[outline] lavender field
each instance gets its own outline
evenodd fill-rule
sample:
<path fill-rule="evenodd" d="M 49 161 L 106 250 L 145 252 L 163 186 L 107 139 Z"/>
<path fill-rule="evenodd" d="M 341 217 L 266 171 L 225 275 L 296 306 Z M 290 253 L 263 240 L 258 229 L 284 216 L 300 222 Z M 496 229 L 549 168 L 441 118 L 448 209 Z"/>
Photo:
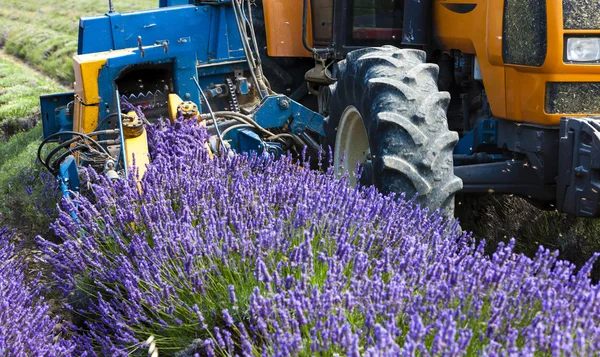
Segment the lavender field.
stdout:
<path fill-rule="evenodd" d="M 600 348 L 600 290 L 588 277 L 594 258 L 576 274 L 574 266 L 541 247 L 534 259 L 513 252 L 514 244 L 501 245 L 491 257 L 484 254 L 484 246 L 458 230 L 456 225 L 412 206 L 409 202 L 382 196 L 370 188 L 356 189 L 329 174 L 306 169 L 289 158 L 276 161 L 266 157 L 241 157 L 210 159 L 203 149 L 204 129 L 189 121 L 159 125 L 151 130 L 153 164 L 142 181 L 143 192 L 134 181 L 112 183 L 89 172 L 89 191 L 70 205 L 63 205 L 53 229 L 65 241 L 59 245 L 38 237 L 44 258 L 52 265 L 57 286 L 65 295 L 65 307 L 81 318 L 64 326 L 56 339 L 65 355 L 111 356 L 146 355 L 150 346 L 162 356 L 314 356 L 480 356 L 529 356 L 596 355 Z M 81 218 L 73 221 L 72 210 Z"/>
<path fill-rule="evenodd" d="M 163 123 L 150 128 L 152 164 L 139 186 L 134 180 L 113 182 L 87 171 L 85 188 L 73 203 L 59 202 L 52 179 L 44 175 L 34 159 L 42 128 L 37 124 L 39 94 L 63 90 L 73 79 L 70 59 L 76 47 L 77 17 L 106 12 L 108 2 L 95 0 L 5 1 L 0 9 L 0 356 L 513 356 L 600 356 L 600 272 L 595 251 L 600 251 L 598 220 L 568 219 L 558 213 L 538 211 L 522 201 L 486 206 L 479 220 L 467 221 L 475 208 L 458 199 L 462 229 L 432 212 L 422 211 L 403 198 L 383 196 L 371 188 L 351 188 L 345 179 L 336 180 L 331 173 L 310 170 L 297 160 L 238 156 L 210 159 L 204 150 L 205 130 L 191 122 Z M 118 0 L 118 11 L 155 7 L 157 0 Z"/>

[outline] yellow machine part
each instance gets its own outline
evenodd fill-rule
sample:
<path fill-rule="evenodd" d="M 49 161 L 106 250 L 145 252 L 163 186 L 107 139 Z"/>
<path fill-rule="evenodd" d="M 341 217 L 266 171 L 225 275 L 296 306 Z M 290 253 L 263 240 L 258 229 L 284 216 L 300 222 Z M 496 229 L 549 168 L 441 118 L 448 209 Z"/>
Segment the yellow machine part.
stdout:
<path fill-rule="evenodd" d="M 73 127 L 74 131 L 85 133 L 89 133 L 95 130 L 98 123 L 100 100 L 98 79 L 101 70 L 111 56 L 116 56 L 125 52 L 130 52 L 130 50 L 122 50 L 74 56 L 75 92 L 75 101 L 73 123 Z M 137 132 L 129 137 L 125 136 L 124 145 L 127 166 L 131 167 L 135 160 L 135 165 L 138 169 L 139 178 L 143 177 L 146 170 L 146 166 L 149 162 L 147 135 L 146 130 L 142 130 L 141 133 Z M 127 115 L 138 118 L 133 111 Z"/>
<path fill-rule="evenodd" d="M 146 165 L 149 164 L 149 155 L 148 148 L 147 133 L 145 129 L 140 136 L 129 138 L 125 138 L 125 153 L 127 161 L 127 167 L 131 167 L 135 164 L 135 165 L 138 170 L 138 178 L 141 179 L 146 171 Z"/>
<path fill-rule="evenodd" d="M 302 24 L 303 0 L 263 0 L 267 46 L 268 55 L 275 57 L 312 57 L 311 53 L 304 48 L 302 40 Z M 311 16 L 308 16 L 307 35 L 308 43 L 312 44 L 312 27 Z"/>
<path fill-rule="evenodd" d="M 98 121 L 99 109 L 98 105 L 86 105 L 76 94 L 74 104 L 74 113 L 73 130 L 77 132 L 86 133 L 92 132 L 96 128 Z"/>
<path fill-rule="evenodd" d="M 176 94 L 172 93 L 168 95 L 168 103 L 170 119 L 173 123 L 178 117 L 178 106 L 184 101 Z"/>
<path fill-rule="evenodd" d="M 433 6 L 434 34 L 446 50 L 458 49 L 467 54 L 476 54 L 490 106 L 494 115 L 501 118 L 543 125 L 558 125 L 563 116 L 588 116 L 592 114 L 570 113 L 552 114 L 546 113 L 546 84 L 552 82 L 600 82 L 600 66 L 580 64 L 565 64 L 563 60 L 563 44 L 565 35 L 570 34 L 584 35 L 593 33 L 600 34 L 598 30 L 563 30 L 562 1 L 547 1 L 547 53 L 545 63 L 540 67 L 505 64 L 503 60 L 502 51 L 504 0 L 471 0 L 468 4 L 476 4 L 475 10 L 465 14 L 450 11 L 444 4 L 464 4 L 465 0 L 436 0 Z"/>
<path fill-rule="evenodd" d="M 74 67 L 75 81 L 74 85 L 75 95 L 75 104 L 73 128 L 76 132 L 88 133 L 93 131 L 96 127 L 98 123 L 98 119 L 100 98 L 98 84 L 98 76 L 101 69 L 107 62 L 107 58 L 95 56 L 85 55 L 84 56 L 74 56 Z"/>
<path fill-rule="evenodd" d="M 184 101 L 176 94 L 172 93 L 168 95 L 168 101 L 170 120 L 173 122 L 178 119 L 178 108 Z M 206 143 L 205 146 L 206 149 L 211 160 L 214 156 L 210 147 L 208 143 Z M 203 123 L 201 120 L 200 124 L 203 125 Z"/>
<path fill-rule="evenodd" d="M 574 34 L 583 36 L 592 34 L 600 35 L 599 30 L 564 30 L 561 1 L 548 1 L 546 6 L 547 18 L 547 51 L 545 63 L 540 67 L 505 64 L 503 60 L 503 28 L 505 0 L 434 0 L 433 5 L 433 35 L 444 51 L 459 50 L 466 54 L 476 55 L 489 102 L 494 116 L 511 120 L 544 125 L 558 125 L 563 116 L 588 116 L 594 114 L 570 113 L 551 114 L 546 112 L 546 83 L 559 82 L 600 82 L 600 66 L 585 64 L 565 64 L 563 60 L 565 35 Z M 303 0 L 263 0 L 268 52 L 269 56 L 290 57 L 307 57 L 311 54 L 302 46 L 302 14 Z M 450 5 L 476 5 L 472 11 L 464 13 L 449 10 Z M 307 30 L 309 43 L 312 43 L 312 25 L 309 22 Z M 327 9 L 318 9 L 319 13 Z"/>

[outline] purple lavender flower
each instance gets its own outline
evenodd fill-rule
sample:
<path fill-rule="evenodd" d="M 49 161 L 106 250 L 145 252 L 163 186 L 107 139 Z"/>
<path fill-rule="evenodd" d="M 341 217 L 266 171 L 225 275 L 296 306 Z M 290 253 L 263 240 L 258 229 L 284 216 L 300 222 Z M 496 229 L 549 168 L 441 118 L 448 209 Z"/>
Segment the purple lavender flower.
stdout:
<path fill-rule="evenodd" d="M 53 317 L 50 313 L 50 306 L 44 302 L 41 292 L 41 286 L 37 278 L 29 283 L 25 277 L 25 267 L 22 260 L 17 254 L 12 241 L 13 237 L 12 233 L 0 227 L 0 355 L 13 356 L 71 356 L 74 351 L 75 344 L 71 340 L 64 338 L 67 332 L 67 325 L 57 317 Z"/>
<path fill-rule="evenodd" d="M 203 341 L 202 346 L 189 349 L 191 355 L 225 356 L 232 354 L 275 356 L 324 354 L 389 356 L 438 355 L 530 355 L 535 352 L 551 355 L 589 355 L 600 346 L 600 288 L 592 284 L 587 275 L 593 260 L 578 275 L 571 264 L 557 261 L 556 254 L 543 248 L 531 259 L 513 252 L 515 241 L 500 246 L 490 258 L 484 254 L 485 245 L 459 233 L 457 225 L 404 200 L 382 195 L 374 188 L 351 188 L 346 179 L 336 180 L 332 172 L 315 172 L 289 156 L 279 160 L 255 156 L 210 157 L 204 148 L 207 133 L 192 121 L 161 124 L 149 128 L 152 162 L 141 182 L 142 192 L 134 180 L 111 183 L 92 171 L 86 173 L 91 189 L 88 196 L 80 195 L 72 205 L 63 204 L 53 230 L 65 242 L 59 245 L 39 238 L 40 247 L 55 270 L 58 286 L 67 296 L 83 290 L 87 304 L 75 308 L 77 313 L 90 317 L 85 328 L 76 330 L 77 341 L 87 341 L 98 355 L 123 355 L 151 335 L 156 336 L 159 350 L 183 350 L 194 341 Z M 81 219 L 74 223 L 68 213 L 74 209 Z"/>

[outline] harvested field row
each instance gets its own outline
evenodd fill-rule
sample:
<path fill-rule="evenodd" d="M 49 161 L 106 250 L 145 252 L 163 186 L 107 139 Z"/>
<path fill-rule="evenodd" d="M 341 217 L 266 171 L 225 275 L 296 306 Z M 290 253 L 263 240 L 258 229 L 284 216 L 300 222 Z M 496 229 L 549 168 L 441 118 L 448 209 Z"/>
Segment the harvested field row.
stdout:
<path fill-rule="evenodd" d="M 0 52 L 0 214 L 2 214 L 0 221 L 25 230 L 23 233 L 38 232 L 45 232 L 50 219 L 50 214 L 55 204 L 56 195 L 51 192 L 46 192 L 46 184 L 53 182 L 53 178 L 46 176 L 36 161 L 36 152 L 42 136 L 42 126 L 38 124 L 40 112 L 39 105 L 39 95 L 63 91 L 64 88 L 52 80 L 36 71 L 29 68 L 15 59 Z"/>
<path fill-rule="evenodd" d="M 83 16 L 93 16 L 108 12 L 108 2 L 104 1 L 87 0 L 83 1 L 71 0 L 64 1 L 54 0 L 41 2 L 31 1 L 5 0 L 0 9 L 0 46 L 9 54 L 22 58 L 31 65 L 50 76 L 68 84 L 73 81 L 72 66 L 72 56 L 76 53 L 79 18 Z M 157 0 L 125 0 L 116 2 L 115 9 L 121 12 L 153 8 L 157 7 Z"/>

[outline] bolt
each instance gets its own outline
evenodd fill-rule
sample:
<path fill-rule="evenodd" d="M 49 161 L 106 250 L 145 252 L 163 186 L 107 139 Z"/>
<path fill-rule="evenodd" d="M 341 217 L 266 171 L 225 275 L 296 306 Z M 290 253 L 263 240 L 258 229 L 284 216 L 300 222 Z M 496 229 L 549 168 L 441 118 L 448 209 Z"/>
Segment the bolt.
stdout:
<path fill-rule="evenodd" d="M 288 99 L 284 98 L 280 98 L 279 101 L 279 105 L 281 109 L 285 109 L 289 108 L 290 103 Z"/>

